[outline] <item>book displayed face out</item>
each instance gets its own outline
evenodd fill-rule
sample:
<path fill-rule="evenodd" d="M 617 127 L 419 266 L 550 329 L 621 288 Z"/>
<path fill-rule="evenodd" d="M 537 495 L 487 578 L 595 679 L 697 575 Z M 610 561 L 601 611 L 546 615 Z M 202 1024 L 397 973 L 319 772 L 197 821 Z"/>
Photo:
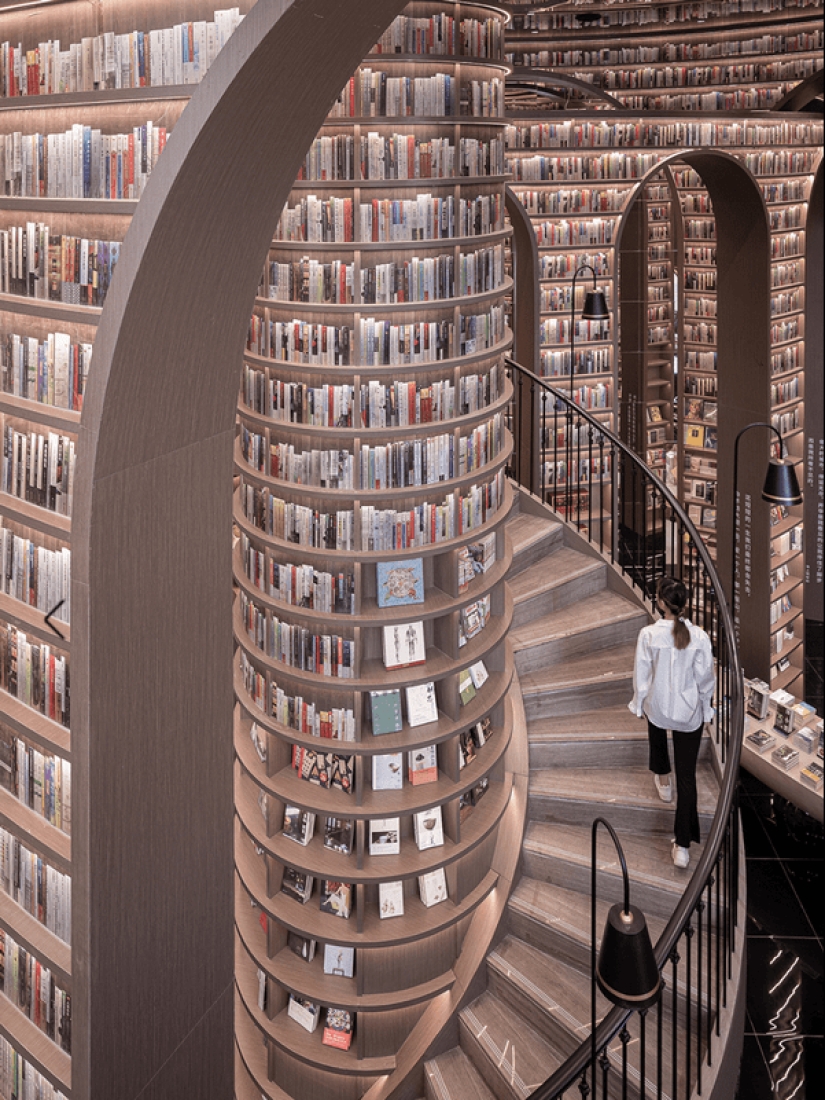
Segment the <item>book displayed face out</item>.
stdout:
<path fill-rule="evenodd" d="M 401 561 L 385 562 L 379 561 L 376 566 L 377 596 L 378 607 L 383 608 L 424 602 L 423 562 L 420 557 Z"/>
<path fill-rule="evenodd" d="M 426 651 L 423 622 L 416 621 L 407 623 L 387 625 L 383 627 L 383 659 L 385 668 L 389 670 L 421 664 L 426 662 Z"/>

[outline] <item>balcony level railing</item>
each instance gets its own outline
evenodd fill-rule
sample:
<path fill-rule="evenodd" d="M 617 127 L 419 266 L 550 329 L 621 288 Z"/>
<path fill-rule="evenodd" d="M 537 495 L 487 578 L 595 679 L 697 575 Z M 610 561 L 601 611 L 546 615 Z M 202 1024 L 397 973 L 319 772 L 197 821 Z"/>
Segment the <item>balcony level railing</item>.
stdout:
<path fill-rule="evenodd" d="M 566 395 L 513 361 L 507 360 L 514 384 L 511 426 L 515 438 L 512 477 L 578 529 L 599 552 L 629 580 L 651 607 L 657 579 L 664 573 L 680 577 L 688 587 L 690 619 L 710 634 L 716 662 L 716 715 L 712 730 L 723 775 L 715 815 L 701 856 L 685 890 L 654 950 L 665 990 L 657 1005 L 641 1015 L 613 1007 L 596 1028 L 596 1066 L 589 1036 L 567 1061 L 531 1095 L 531 1100 L 555 1100 L 562 1097 L 666 1097 L 675 1100 L 706 1094 L 727 1040 L 726 1014 L 732 994 L 733 962 L 742 934 L 737 921 L 739 898 L 739 820 L 736 788 L 744 718 L 742 683 L 732 620 L 721 583 L 699 534 L 672 493 L 616 435 Z"/>

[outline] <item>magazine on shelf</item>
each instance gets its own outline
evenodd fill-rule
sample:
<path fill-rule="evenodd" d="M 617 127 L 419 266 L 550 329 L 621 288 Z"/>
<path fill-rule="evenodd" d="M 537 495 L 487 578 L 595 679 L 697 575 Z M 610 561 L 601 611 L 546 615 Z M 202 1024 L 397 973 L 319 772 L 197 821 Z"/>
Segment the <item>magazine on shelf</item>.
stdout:
<path fill-rule="evenodd" d="M 420 557 L 401 561 L 379 561 L 376 566 L 377 584 L 377 605 L 382 608 L 419 603 L 424 601 L 423 561 Z"/>
<path fill-rule="evenodd" d="M 415 786 L 437 781 L 438 773 L 437 751 L 435 744 L 408 751 L 408 778 L 411 784 Z"/>
<path fill-rule="evenodd" d="M 327 879 L 321 881 L 320 906 L 321 912 L 328 913 L 346 919 L 350 917 L 352 902 L 352 884 Z"/>
<path fill-rule="evenodd" d="M 307 811 L 292 805 L 285 805 L 284 810 L 283 835 L 305 846 L 309 843 L 313 836 L 316 817 L 315 813 Z"/>
<path fill-rule="evenodd" d="M 423 621 L 414 621 L 406 623 L 387 625 L 383 627 L 382 637 L 383 641 L 383 661 L 386 669 L 391 670 L 426 663 L 426 651 Z"/>
<path fill-rule="evenodd" d="M 319 1019 L 319 1005 L 297 994 L 290 994 L 287 1011 L 289 1016 L 309 1032 L 315 1032 Z"/>
<path fill-rule="evenodd" d="M 354 947 L 330 944 L 326 944 L 324 950 L 323 970 L 325 974 L 353 978 L 355 953 Z"/>
<path fill-rule="evenodd" d="M 404 915 L 404 896 L 403 881 L 380 882 L 378 887 L 379 897 L 379 916 L 383 919 Z"/>
<path fill-rule="evenodd" d="M 446 900 L 448 896 L 448 892 L 444 867 L 439 867 L 432 871 L 418 876 L 420 898 L 425 906 L 430 907 Z"/>
<path fill-rule="evenodd" d="M 305 961 L 311 962 L 315 955 L 317 947 L 317 940 L 302 935 L 293 931 L 289 931 L 287 939 L 287 945 L 290 950 Z"/>
<path fill-rule="evenodd" d="M 381 735 L 394 732 L 399 732 L 402 728 L 401 694 L 399 688 L 384 690 L 379 690 L 370 692 L 372 730 L 373 735 Z"/>
<path fill-rule="evenodd" d="M 326 817 L 324 832 L 324 846 L 331 850 L 339 852 L 348 856 L 352 852 L 353 824 L 352 819 L 343 819 L 335 817 Z"/>
<path fill-rule="evenodd" d="M 416 812 L 413 816 L 414 835 L 418 849 L 423 850 L 444 845 L 443 821 L 441 806 L 437 805 L 430 808 Z"/>
<path fill-rule="evenodd" d="M 368 823 L 368 845 L 370 855 L 397 855 L 400 851 L 400 817 L 382 818 L 371 819 Z"/>
<path fill-rule="evenodd" d="M 303 903 L 307 902 L 312 893 L 314 877 L 289 866 L 284 866 L 281 891 Z"/>
<path fill-rule="evenodd" d="M 353 1030 L 353 1016 L 348 1010 L 337 1007 L 327 1007 L 325 1013 L 325 1020 L 322 1040 L 323 1044 L 345 1050 L 350 1048 Z"/>
<path fill-rule="evenodd" d="M 373 790 L 400 790 L 403 786 L 403 754 L 401 751 L 388 754 L 377 754 L 372 757 L 372 784 Z"/>
<path fill-rule="evenodd" d="M 438 720 L 438 711 L 436 691 L 434 682 L 430 681 L 425 683 L 406 686 L 407 721 L 409 726 L 414 727 L 427 724 Z"/>

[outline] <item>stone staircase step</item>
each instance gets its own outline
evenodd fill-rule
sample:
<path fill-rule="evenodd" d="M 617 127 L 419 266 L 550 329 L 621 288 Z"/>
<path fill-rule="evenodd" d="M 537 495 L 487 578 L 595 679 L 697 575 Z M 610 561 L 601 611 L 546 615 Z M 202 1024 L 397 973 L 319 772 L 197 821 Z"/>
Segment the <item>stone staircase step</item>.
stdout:
<path fill-rule="evenodd" d="M 566 660 L 561 664 L 519 675 L 528 724 L 550 716 L 586 712 L 599 707 L 627 704 L 633 695 L 632 670 L 636 642 L 607 651 L 599 650 Z"/>
<path fill-rule="evenodd" d="M 461 1012 L 459 1017 L 462 1048 L 466 1051 L 497 1100 L 524 1100 L 559 1067 L 560 1059 L 547 1040 L 518 1014 L 487 991 Z"/>
<path fill-rule="evenodd" d="M 607 567 L 604 561 L 589 556 L 569 547 L 561 546 L 552 555 L 535 562 L 509 580 L 510 589 L 514 604 L 512 628 L 520 627 L 535 619 L 576 603 L 587 597 L 604 590 L 606 582 Z"/>
<path fill-rule="evenodd" d="M 557 821 L 569 824 L 590 824 L 594 816 L 601 814 L 610 818 L 611 825 L 618 831 L 657 833 L 672 835 L 674 803 L 662 803 L 656 791 L 650 774 L 646 766 L 604 772 L 601 768 L 584 768 L 544 769 L 531 773 L 528 791 L 528 815 L 531 820 Z M 718 783 L 709 762 L 700 762 L 697 768 L 698 811 L 701 830 L 704 834 L 710 825 L 717 803 Z"/>
<path fill-rule="evenodd" d="M 584 598 L 573 605 L 536 619 L 510 631 L 516 665 L 520 675 L 542 670 L 551 664 L 566 663 L 569 659 L 591 654 L 597 650 L 635 644 L 639 631 L 649 620 L 647 613 L 637 605 L 618 594 L 606 589 L 598 594 Z"/>
<path fill-rule="evenodd" d="M 591 827 L 532 821 L 528 826 L 523 847 L 524 874 L 541 881 L 554 884 L 589 895 L 591 884 Z M 665 920 L 669 919 L 683 892 L 686 882 L 686 872 L 674 866 L 671 856 L 671 834 L 656 835 L 621 832 L 619 838 L 626 859 L 631 889 L 631 902 L 640 907 L 647 917 L 655 915 Z M 600 831 L 597 844 L 597 892 L 616 901 L 623 898 L 621 868 L 615 849 L 608 835 Z M 697 862 L 704 847 L 700 845 L 691 847 L 692 862 Z M 605 817 L 613 824 L 609 810 Z"/>
<path fill-rule="evenodd" d="M 592 1010 L 590 995 L 590 967 L 582 970 L 558 963 L 516 937 L 508 936 L 489 957 L 490 988 L 502 1002 L 520 1013 L 567 1058 L 571 1056 L 591 1034 Z M 672 999 L 666 995 L 659 1005 L 649 1011 L 645 1065 L 646 1095 L 651 1098 L 668 1096 L 671 1082 L 663 1082 L 663 1092 L 659 1093 L 657 1084 L 655 1027 L 660 1010 L 663 1018 L 662 1043 L 668 1066 L 672 1023 Z M 629 1036 L 627 1055 L 629 1074 L 633 1082 L 633 1095 L 640 1095 L 639 1020 L 634 1013 L 627 1025 Z M 608 1054 L 614 1073 L 608 1074 L 608 1095 L 611 1100 L 621 1100 L 619 1073 L 614 1072 L 621 1066 L 622 1054 L 621 1041 L 618 1037 L 608 1046 Z M 596 1018 L 597 1024 L 612 1006 L 597 989 L 596 1000 Z M 680 1081 L 678 1095 L 684 1095 L 684 1082 Z"/>
<path fill-rule="evenodd" d="M 495 1095 L 489 1090 L 473 1064 L 460 1047 L 455 1047 L 434 1059 L 426 1062 L 424 1067 L 425 1087 L 425 1100 L 495 1100 Z"/>
<path fill-rule="evenodd" d="M 591 915 L 589 886 L 586 893 L 536 879 L 524 874 L 514 889 L 508 902 L 509 929 L 512 934 L 548 954 L 551 958 L 589 974 L 590 962 L 590 933 Z M 620 890 L 618 895 L 597 890 L 597 940 L 600 938 L 610 906 L 623 898 Z M 656 914 L 646 912 L 645 917 L 654 945 L 665 928 L 666 920 Z M 636 905 L 634 892 L 631 883 L 631 903 Z"/>
<path fill-rule="evenodd" d="M 590 989 L 589 972 L 563 963 L 516 936 L 508 935 L 488 957 L 488 989 L 531 1024 L 565 1059 L 571 1056 L 590 1033 Z M 599 991 L 597 997 L 597 1018 L 601 1019 L 610 1006 Z"/>
<path fill-rule="evenodd" d="M 528 728 L 528 738 L 531 770 L 549 767 L 605 767 L 646 766 L 648 750 L 646 722 L 635 717 L 624 704 L 615 704 L 589 711 L 567 715 L 553 715 L 533 721 Z"/>
<path fill-rule="evenodd" d="M 513 550 L 513 562 L 508 575 L 508 581 L 512 579 L 535 562 L 543 560 L 563 545 L 563 523 L 549 517 L 532 514 L 528 512 L 519 512 L 508 520 L 507 531 Z"/>

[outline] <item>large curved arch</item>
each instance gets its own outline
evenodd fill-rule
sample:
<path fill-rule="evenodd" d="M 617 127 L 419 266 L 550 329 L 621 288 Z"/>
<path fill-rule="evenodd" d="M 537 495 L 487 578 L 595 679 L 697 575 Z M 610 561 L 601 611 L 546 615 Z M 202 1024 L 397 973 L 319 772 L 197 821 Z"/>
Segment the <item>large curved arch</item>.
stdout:
<path fill-rule="evenodd" d="M 130 226 L 99 326 L 81 425 L 73 534 L 72 757 L 76 812 L 73 824 L 73 1095 L 88 1100 L 178 1100 L 183 1097 L 232 1097 L 232 812 L 230 550 L 233 425 L 247 319 L 274 226 L 305 152 L 339 90 L 405 0 L 359 0 L 357 15 L 345 0 L 259 0 L 217 59 L 180 118 Z"/>
<path fill-rule="evenodd" d="M 666 166 L 682 162 L 696 169 L 708 191 L 717 224 L 717 303 L 718 417 L 725 430 L 719 433 L 717 517 L 720 577 L 729 584 L 732 573 L 733 447 L 737 432 L 749 422 L 770 420 L 770 349 L 767 319 L 770 315 L 770 237 L 767 210 L 757 179 L 738 158 L 722 150 L 703 148 L 677 151 L 663 158 L 638 182 L 633 195 L 640 193 L 646 181 Z M 757 435 L 748 461 L 741 467 L 740 492 L 758 500 L 761 493 L 760 477 L 764 477 L 765 440 Z M 745 667 L 761 667 L 764 662 L 764 631 L 746 627 L 747 607 L 741 609 L 741 654 Z M 749 546 L 749 567 L 757 577 L 769 573 L 767 537 Z M 617 251 L 621 245 L 621 225 L 616 241 Z"/>

